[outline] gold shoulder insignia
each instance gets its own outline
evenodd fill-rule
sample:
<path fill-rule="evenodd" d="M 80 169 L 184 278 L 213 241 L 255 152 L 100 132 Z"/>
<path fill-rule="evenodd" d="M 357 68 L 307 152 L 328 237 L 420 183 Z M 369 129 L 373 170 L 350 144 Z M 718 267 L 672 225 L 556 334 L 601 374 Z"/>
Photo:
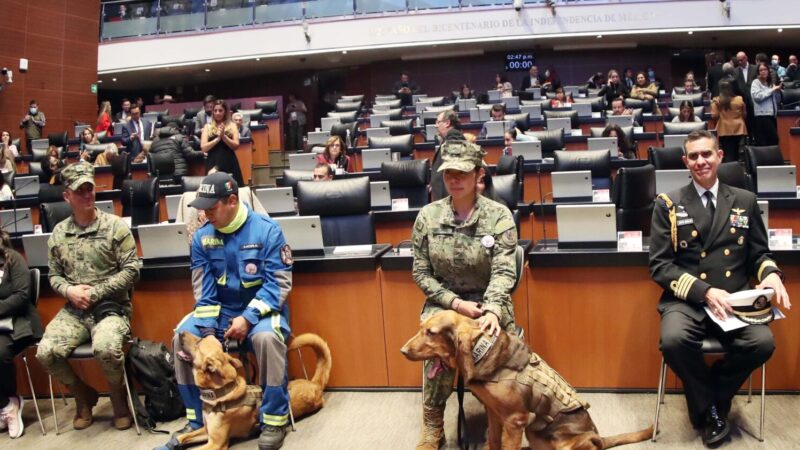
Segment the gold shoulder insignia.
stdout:
<path fill-rule="evenodd" d="M 731 211 L 738 215 L 740 215 L 744 213 L 745 211 L 744 209 L 736 208 L 732 208 Z"/>
<path fill-rule="evenodd" d="M 671 236 L 671 240 L 673 247 L 673 251 L 677 252 L 678 243 L 677 234 L 677 220 L 675 204 L 673 202 L 666 193 L 662 193 L 657 196 L 663 200 L 664 200 L 666 206 L 669 210 L 669 216 Z"/>

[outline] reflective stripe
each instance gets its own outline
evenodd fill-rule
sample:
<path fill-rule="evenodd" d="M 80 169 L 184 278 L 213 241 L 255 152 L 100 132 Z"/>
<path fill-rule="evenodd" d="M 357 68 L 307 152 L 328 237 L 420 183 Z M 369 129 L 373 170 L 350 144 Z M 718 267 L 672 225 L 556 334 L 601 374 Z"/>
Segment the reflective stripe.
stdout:
<path fill-rule="evenodd" d="M 264 413 L 262 416 L 262 422 L 267 425 L 278 426 L 283 426 L 287 425 L 288 421 L 288 415 L 269 415 Z"/>
<path fill-rule="evenodd" d="M 177 331 L 186 321 L 188 319 L 194 315 L 192 312 L 190 312 L 182 318 L 173 331 L 177 332 Z"/>
<path fill-rule="evenodd" d="M 200 306 L 195 308 L 194 317 L 197 318 L 214 318 L 218 317 L 221 309 L 221 305 L 208 305 L 206 306 Z"/>
<path fill-rule="evenodd" d="M 259 279 L 251 282 L 248 282 L 242 281 L 242 284 L 244 288 L 249 288 L 263 284 L 263 280 Z"/>
<path fill-rule="evenodd" d="M 249 302 L 247 306 L 255 309 L 259 311 L 260 316 L 263 317 L 267 315 L 272 309 L 264 302 L 257 298 L 255 298 Z"/>
<path fill-rule="evenodd" d="M 762 280 L 762 275 L 764 270 L 768 267 L 772 267 L 777 268 L 777 266 L 775 262 L 771 260 L 766 260 L 764 261 L 763 261 L 759 268 L 757 276 L 759 282 L 763 281 Z"/>
<path fill-rule="evenodd" d="M 285 341 L 284 337 L 281 331 L 281 316 L 277 313 L 273 313 L 271 319 L 271 324 L 276 335 L 282 342 L 286 342 Z"/>
<path fill-rule="evenodd" d="M 217 280 L 217 284 L 220 285 L 226 285 L 227 279 L 227 274 L 228 273 L 224 272 L 223 273 Z"/>
<path fill-rule="evenodd" d="M 188 409 L 187 407 L 186 412 L 186 416 L 187 420 L 196 420 L 196 414 L 194 410 L 195 409 Z"/>

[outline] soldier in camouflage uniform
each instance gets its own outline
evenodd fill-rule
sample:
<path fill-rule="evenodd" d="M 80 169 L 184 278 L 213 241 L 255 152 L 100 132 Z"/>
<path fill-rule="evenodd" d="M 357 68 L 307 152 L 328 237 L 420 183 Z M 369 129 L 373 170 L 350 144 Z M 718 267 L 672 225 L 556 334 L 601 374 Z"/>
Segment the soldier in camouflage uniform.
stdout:
<path fill-rule="evenodd" d="M 477 182 L 483 174 L 482 159 L 485 153 L 480 147 L 465 141 L 448 141 L 441 147 L 442 163 L 438 170 L 444 173 L 444 183 L 449 195 L 422 208 L 417 217 L 412 237 L 414 253 L 413 278 L 427 297 L 421 315 L 422 320 L 441 310 L 452 309 L 461 314 L 479 320 L 482 329 L 491 334 L 498 334 L 501 328 L 512 333 L 515 329 L 513 307 L 510 294 L 515 282 L 515 254 L 517 242 L 517 233 L 511 213 L 506 207 L 478 194 L 476 190 Z M 417 449 L 437 449 L 444 440 L 443 423 L 445 403 L 452 391 L 454 370 L 442 366 L 439 361 L 425 361 L 424 366 L 423 389 L 423 427 Z"/>
<path fill-rule="evenodd" d="M 78 378 L 66 360 L 77 346 L 91 340 L 94 354 L 108 381 L 114 414 L 113 423 L 117 429 L 128 429 L 132 424 L 123 380 L 124 344 L 130 336 L 131 301 L 128 294 L 140 274 L 135 242 L 130 230 L 119 217 L 105 213 L 95 207 L 94 174 L 93 165 L 86 163 L 75 163 L 65 168 L 61 174 L 65 185 L 64 197 L 73 209 L 73 215 L 56 225 L 49 240 L 49 281 L 54 291 L 67 299 L 67 303 L 48 325 L 38 348 L 36 357 L 51 375 L 70 388 L 76 399 L 76 413 L 73 423 L 75 429 L 83 429 L 92 424 L 92 407 L 97 403 L 97 392 Z"/>

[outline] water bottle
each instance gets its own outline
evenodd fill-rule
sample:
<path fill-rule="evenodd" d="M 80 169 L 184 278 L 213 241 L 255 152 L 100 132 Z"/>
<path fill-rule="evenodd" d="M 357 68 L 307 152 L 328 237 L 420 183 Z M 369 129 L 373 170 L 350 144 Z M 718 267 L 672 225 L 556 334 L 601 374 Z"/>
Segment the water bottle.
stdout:
<path fill-rule="evenodd" d="M 352 147 L 352 143 L 350 129 L 347 129 L 346 132 L 346 145 L 347 149 L 353 148 Z"/>

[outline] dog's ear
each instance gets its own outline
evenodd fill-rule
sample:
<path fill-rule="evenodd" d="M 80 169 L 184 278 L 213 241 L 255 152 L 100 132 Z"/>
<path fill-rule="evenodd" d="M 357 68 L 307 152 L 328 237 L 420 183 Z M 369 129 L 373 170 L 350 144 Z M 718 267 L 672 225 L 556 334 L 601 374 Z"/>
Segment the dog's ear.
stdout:
<path fill-rule="evenodd" d="M 455 329 L 454 333 L 457 339 L 455 339 L 456 347 L 456 360 L 464 378 L 467 382 L 474 378 L 475 366 L 472 358 L 473 340 L 474 331 L 467 326 L 462 325 Z"/>
<path fill-rule="evenodd" d="M 238 370 L 243 369 L 243 365 L 241 361 L 239 359 L 226 354 L 229 363 L 233 366 Z"/>
<path fill-rule="evenodd" d="M 531 351 L 522 340 L 512 334 L 507 334 L 507 350 L 508 360 L 504 365 L 509 368 L 516 370 L 522 370 L 528 365 Z"/>

